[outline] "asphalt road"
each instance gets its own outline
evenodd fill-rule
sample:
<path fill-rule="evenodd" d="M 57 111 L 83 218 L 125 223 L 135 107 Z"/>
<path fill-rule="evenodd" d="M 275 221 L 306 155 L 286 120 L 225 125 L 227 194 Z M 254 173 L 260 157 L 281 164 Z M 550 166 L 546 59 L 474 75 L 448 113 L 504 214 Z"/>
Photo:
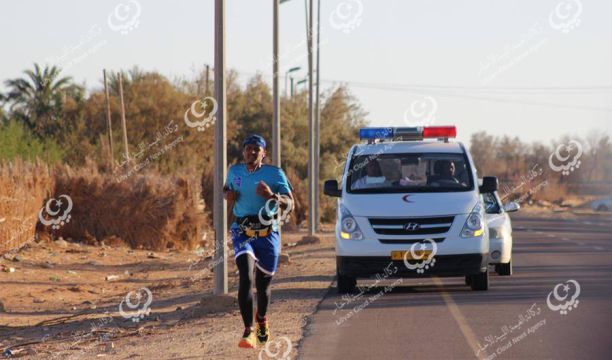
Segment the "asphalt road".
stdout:
<path fill-rule="evenodd" d="M 582 217 L 578 220 L 549 219 L 515 216 L 513 220 L 514 247 L 513 251 L 514 275 L 507 277 L 491 275 L 489 291 L 471 291 L 462 278 L 450 278 L 386 280 L 344 306 L 342 297 L 332 288 L 309 324 L 300 351 L 300 359 L 518 359 L 612 359 L 612 217 Z M 550 297 L 554 310 L 547 305 L 547 298 L 557 284 L 569 284 L 569 295 L 565 301 L 555 301 L 554 295 Z M 555 307 L 573 298 L 577 301 L 577 306 L 563 314 Z M 361 280 L 358 285 L 364 287 L 373 284 L 373 280 Z M 578 297 L 575 285 L 567 280 L 575 280 L 581 288 Z M 563 288 L 559 287 L 558 296 L 566 295 Z"/>

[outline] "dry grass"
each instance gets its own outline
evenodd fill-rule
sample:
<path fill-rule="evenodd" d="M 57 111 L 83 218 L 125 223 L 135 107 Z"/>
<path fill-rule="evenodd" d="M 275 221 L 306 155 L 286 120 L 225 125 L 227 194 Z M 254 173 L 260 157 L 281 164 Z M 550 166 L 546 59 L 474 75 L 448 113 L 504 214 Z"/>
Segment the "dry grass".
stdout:
<path fill-rule="evenodd" d="M 115 243 L 121 239 L 131 247 L 155 250 L 193 248 L 201 242 L 201 235 L 208 225 L 206 218 L 199 205 L 198 185 L 183 178 L 164 178 L 154 173 L 138 174 L 130 177 L 120 182 L 111 175 L 98 173 L 94 166 L 76 169 L 65 166 L 56 168 L 54 172 L 56 183 L 54 194 L 55 198 L 65 194 L 71 197 L 73 204 L 70 221 L 58 230 L 51 230 L 52 235 L 90 243 Z"/>
<path fill-rule="evenodd" d="M 53 186 L 53 181 L 50 176 L 48 167 L 41 163 L 25 163 L 19 160 L 18 161 L 0 164 L 0 254 L 19 247 L 34 239 L 39 212 L 43 204 L 44 199 L 48 196 Z"/>

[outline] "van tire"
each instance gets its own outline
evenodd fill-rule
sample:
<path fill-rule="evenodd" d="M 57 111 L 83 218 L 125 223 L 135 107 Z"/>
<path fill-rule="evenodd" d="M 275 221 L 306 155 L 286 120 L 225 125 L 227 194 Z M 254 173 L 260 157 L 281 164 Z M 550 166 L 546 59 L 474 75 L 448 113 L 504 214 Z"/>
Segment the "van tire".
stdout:
<path fill-rule="evenodd" d="M 508 276 L 512 275 L 513 271 L 512 261 L 511 259 L 508 263 L 504 263 L 496 264 L 495 269 L 496 272 L 501 276 Z"/>
<path fill-rule="evenodd" d="M 489 282 L 489 276 L 488 269 L 487 271 L 475 275 L 471 275 L 470 286 L 472 290 L 479 291 L 483 291 L 488 290 Z"/>
<path fill-rule="evenodd" d="M 466 275 L 465 278 L 465 285 L 470 286 L 471 284 L 471 275 Z"/>
<path fill-rule="evenodd" d="M 354 277 L 345 276 L 341 275 L 338 272 L 337 277 L 337 287 L 338 293 L 342 294 L 351 293 L 355 291 L 356 287 L 356 278 Z"/>

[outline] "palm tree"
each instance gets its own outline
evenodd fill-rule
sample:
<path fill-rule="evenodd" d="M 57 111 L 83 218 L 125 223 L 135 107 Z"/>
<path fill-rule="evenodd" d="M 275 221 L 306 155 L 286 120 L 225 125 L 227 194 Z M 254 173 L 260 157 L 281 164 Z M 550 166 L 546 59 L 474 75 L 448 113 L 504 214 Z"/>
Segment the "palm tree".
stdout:
<path fill-rule="evenodd" d="M 5 83 L 8 88 L 8 92 L 5 96 L 6 102 L 10 104 L 10 110 L 13 116 L 24 123 L 39 136 L 43 138 L 54 133 L 59 129 L 63 106 L 67 90 L 71 88 L 71 77 L 59 77 L 60 69 L 55 66 L 50 67 L 46 66 L 41 70 L 40 66 L 35 63 L 33 70 L 25 70 L 26 77 L 8 80 Z"/>

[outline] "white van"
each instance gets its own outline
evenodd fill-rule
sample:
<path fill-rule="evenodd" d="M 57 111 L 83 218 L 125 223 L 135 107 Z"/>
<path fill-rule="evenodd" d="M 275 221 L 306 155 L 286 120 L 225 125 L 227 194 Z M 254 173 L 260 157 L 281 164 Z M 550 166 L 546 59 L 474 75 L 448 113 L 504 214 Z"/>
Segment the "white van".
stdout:
<path fill-rule="evenodd" d="M 498 182 L 496 177 L 483 177 L 482 185 L 478 187 L 478 177 L 470 153 L 462 143 L 454 141 L 457 129 L 453 126 L 429 127 L 369 128 L 360 129 L 360 138 L 368 143 L 355 145 L 349 150 L 341 181 L 327 180 L 323 188 L 326 195 L 339 197 L 336 228 L 337 281 L 339 293 L 354 292 L 357 278 L 371 278 L 435 276 L 465 276 L 466 283 L 474 290 L 488 290 L 489 236 L 484 216 L 484 206 L 481 194 L 497 191 Z"/>

